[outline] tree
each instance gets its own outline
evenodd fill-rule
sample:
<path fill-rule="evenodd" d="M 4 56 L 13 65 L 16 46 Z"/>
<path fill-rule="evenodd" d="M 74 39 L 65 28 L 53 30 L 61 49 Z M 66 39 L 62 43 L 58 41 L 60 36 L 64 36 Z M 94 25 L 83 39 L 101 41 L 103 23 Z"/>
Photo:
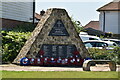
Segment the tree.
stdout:
<path fill-rule="evenodd" d="M 81 23 L 80 21 L 77 21 L 72 18 L 74 17 L 71 17 L 71 19 L 75 28 L 77 32 L 78 33 L 79 33 L 84 30 L 84 28 Z"/>

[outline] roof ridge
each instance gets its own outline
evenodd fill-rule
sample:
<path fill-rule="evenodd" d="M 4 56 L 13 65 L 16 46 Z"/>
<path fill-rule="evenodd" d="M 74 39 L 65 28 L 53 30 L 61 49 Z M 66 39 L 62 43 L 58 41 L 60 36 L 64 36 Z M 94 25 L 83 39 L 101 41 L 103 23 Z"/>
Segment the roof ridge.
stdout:
<path fill-rule="evenodd" d="M 110 2 L 101 7 L 97 9 L 97 11 L 101 11 L 104 10 L 102 11 L 107 10 L 120 10 L 119 8 L 111 9 L 114 8 L 113 6 L 118 6 L 116 5 L 120 2 L 112 2 L 114 1 Z M 105 9 L 108 8 L 109 4 L 111 8 L 111 5 L 113 5 L 112 8 L 110 9 Z M 116 4 L 115 5 L 115 3 L 116 3 Z"/>
<path fill-rule="evenodd" d="M 110 2 L 101 7 L 96 10 L 99 11 L 100 11 L 100 9 L 114 2 Z"/>

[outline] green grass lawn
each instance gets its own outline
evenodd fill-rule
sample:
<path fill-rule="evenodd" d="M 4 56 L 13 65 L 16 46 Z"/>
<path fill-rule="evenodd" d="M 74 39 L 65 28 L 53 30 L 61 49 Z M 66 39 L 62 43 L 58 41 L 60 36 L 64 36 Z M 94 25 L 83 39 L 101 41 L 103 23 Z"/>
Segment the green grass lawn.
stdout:
<path fill-rule="evenodd" d="M 76 71 L 45 71 L 47 72 L 39 71 L 2 71 L 2 77 L 5 78 L 118 78 L 118 72 L 108 71 L 110 72 L 96 72 L 88 71 L 90 72 L 84 71 L 78 71 L 80 72 Z"/>

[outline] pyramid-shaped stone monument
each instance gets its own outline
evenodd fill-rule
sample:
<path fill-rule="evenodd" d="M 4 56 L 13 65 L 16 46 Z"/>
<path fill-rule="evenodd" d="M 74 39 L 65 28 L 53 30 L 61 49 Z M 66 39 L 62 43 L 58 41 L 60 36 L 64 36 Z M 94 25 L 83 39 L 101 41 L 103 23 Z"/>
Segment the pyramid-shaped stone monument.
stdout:
<path fill-rule="evenodd" d="M 55 62 L 57 65 L 57 60 L 62 61 L 62 59 L 69 62 L 70 65 L 69 59 L 73 59 L 74 58 L 73 62 L 78 58 L 79 58 L 78 62 L 79 61 L 82 59 L 88 58 L 89 56 L 89 54 L 82 41 L 77 33 L 75 28 L 72 22 L 70 16 L 69 18 L 68 14 L 65 9 L 54 8 L 48 9 L 42 17 L 38 24 L 32 33 L 29 39 L 28 39 L 18 55 L 13 62 L 13 63 L 20 64 L 20 60 L 25 57 L 28 58 L 29 62 L 33 61 L 33 63 L 38 62 L 38 61 L 42 61 L 42 65 L 44 65 L 46 64 L 45 61 L 49 60 L 48 62 L 48 64 L 50 60 L 52 60 L 54 64 Z M 54 61 L 55 59 L 56 61 L 56 62 Z M 37 61 L 36 60 L 37 58 Z"/>

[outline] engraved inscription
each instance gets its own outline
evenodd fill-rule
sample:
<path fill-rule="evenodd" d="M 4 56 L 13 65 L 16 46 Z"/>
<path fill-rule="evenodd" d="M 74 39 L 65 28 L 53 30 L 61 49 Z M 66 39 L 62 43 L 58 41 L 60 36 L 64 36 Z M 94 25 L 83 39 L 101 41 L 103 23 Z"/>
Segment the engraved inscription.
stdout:
<path fill-rule="evenodd" d="M 49 36 L 69 36 L 69 35 L 62 21 L 61 20 L 57 20 L 51 31 L 50 30 Z"/>
<path fill-rule="evenodd" d="M 47 44 L 43 44 L 41 50 L 45 51 L 44 52 L 44 57 L 49 57 L 60 58 L 58 57 L 64 58 L 68 57 L 73 56 L 73 52 L 77 50 L 75 46 L 76 45 L 53 45 Z"/>

